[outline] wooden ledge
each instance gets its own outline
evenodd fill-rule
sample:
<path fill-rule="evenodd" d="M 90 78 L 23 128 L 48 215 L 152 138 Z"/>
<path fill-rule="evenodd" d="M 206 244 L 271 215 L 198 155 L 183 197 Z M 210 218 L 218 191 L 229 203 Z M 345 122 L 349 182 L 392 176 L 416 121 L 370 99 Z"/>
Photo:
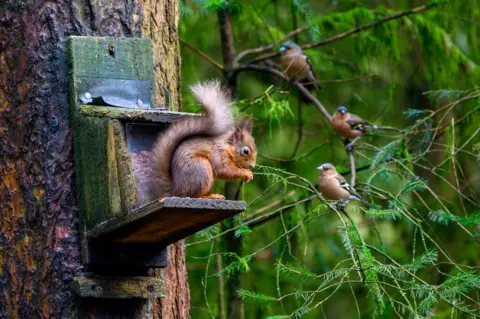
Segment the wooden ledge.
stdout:
<path fill-rule="evenodd" d="M 161 200 L 151 202 L 141 207 L 126 214 L 119 215 L 110 220 L 102 223 L 87 232 L 88 239 L 93 239 L 117 242 L 122 243 L 160 243 L 164 245 L 168 245 L 189 236 L 202 229 L 206 228 L 243 211 L 247 208 L 244 201 L 219 200 L 190 198 L 167 197 Z"/>
<path fill-rule="evenodd" d="M 105 298 L 113 298 L 117 299 L 130 298 L 140 298 L 144 299 L 155 298 L 161 298 L 165 296 L 165 286 L 164 282 L 161 278 L 145 277 L 99 277 L 90 278 L 86 277 L 74 277 L 72 287 L 75 292 L 82 297 Z"/>
<path fill-rule="evenodd" d="M 143 109 L 127 108 L 107 106 L 87 105 L 81 105 L 79 108 L 79 115 L 98 117 L 105 117 L 119 120 L 140 122 L 155 123 L 171 123 L 179 119 L 189 116 L 201 116 L 200 114 L 180 112 L 173 112 L 156 109 Z"/>

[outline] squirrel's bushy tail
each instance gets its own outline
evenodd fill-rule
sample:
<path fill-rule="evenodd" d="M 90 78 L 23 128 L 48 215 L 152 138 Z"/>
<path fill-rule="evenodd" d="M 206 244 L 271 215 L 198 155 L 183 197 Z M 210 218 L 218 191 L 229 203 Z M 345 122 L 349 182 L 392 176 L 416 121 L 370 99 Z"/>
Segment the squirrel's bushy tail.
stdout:
<path fill-rule="evenodd" d="M 188 116 L 174 123 L 163 133 L 159 135 L 152 151 L 152 158 L 154 167 L 153 172 L 153 179 L 149 182 L 150 194 L 157 198 L 170 195 L 172 181 L 171 168 L 171 163 L 173 155 L 179 144 L 190 137 L 201 136 L 216 136 L 224 134 L 233 128 L 234 122 L 233 116 L 231 108 L 232 100 L 230 96 L 217 80 L 196 84 L 190 87 L 194 95 L 203 106 L 204 110 L 202 117 L 194 116 Z"/>

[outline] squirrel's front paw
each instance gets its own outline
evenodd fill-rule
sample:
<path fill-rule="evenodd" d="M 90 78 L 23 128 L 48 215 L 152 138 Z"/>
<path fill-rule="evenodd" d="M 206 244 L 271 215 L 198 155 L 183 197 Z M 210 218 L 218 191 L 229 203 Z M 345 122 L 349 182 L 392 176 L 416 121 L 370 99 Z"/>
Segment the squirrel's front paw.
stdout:
<path fill-rule="evenodd" d="M 243 176 L 242 175 L 242 180 L 245 182 L 247 182 L 253 179 L 253 173 L 249 170 L 245 170 L 245 172 Z"/>

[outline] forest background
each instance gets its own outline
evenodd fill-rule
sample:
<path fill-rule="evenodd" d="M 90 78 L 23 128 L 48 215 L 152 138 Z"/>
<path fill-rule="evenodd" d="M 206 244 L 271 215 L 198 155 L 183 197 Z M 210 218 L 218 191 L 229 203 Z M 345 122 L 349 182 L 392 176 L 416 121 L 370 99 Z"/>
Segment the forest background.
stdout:
<path fill-rule="evenodd" d="M 236 218 L 202 231 L 188 240 L 187 247 L 192 318 L 379 318 L 406 317 L 465 318 L 480 316 L 479 192 L 480 188 L 479 165 L 480 158 L 479 107 L 480 52 L 478 48 L 480 12 L 479 2 L 474 0 L 451 1 L 381 0 L 344 1 L 330 0 L 232 0 L 188 0 L 181 3 L 180 34 L 181 42 L 183 111 L 198 112 L 200 108 L 187 87 L 195 82 L 218 77 L 231 88 L 237 101 L 235 107 L 239 112 L 254 115 L 254 130 L 258 151 L 258 164 L 253 181 L 246 184 L 219 184 L 229 198 L 240 198 L 247 202 L 249 209 Z M 400 132 L 376 132 L 362 139 L 355 147 L 355 187 L 375 208 L 366 211 L 355 205 L 348 206 L 347 215 L 333 211 L 315 190 L 319 164 L 330 162 L 350 181 L 352 167 L 342 142 L 329 125 L 322 108 L 330 114 L 340 105 L 374 124 L 396 127 Z M 296 84 L 287 82 L 278 70 L 278 49 L 287 40 L 298 42 L 310 58 L 323 90 L 316 92 L 316 101 L 308 100 Z"/>

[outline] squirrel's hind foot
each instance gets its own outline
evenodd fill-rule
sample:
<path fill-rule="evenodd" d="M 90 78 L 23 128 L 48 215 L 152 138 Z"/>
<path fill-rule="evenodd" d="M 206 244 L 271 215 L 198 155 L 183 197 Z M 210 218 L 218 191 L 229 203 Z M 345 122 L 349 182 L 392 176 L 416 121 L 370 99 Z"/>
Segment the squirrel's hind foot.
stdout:
<path fill-rule="evenodd" d="M 209 199 L 218 199 L 223 200 L 226 198 L 222 195 L 218 194 L 208 194 L 210 195 L 205 195 L 200 197 L 200 198 Z"/>

